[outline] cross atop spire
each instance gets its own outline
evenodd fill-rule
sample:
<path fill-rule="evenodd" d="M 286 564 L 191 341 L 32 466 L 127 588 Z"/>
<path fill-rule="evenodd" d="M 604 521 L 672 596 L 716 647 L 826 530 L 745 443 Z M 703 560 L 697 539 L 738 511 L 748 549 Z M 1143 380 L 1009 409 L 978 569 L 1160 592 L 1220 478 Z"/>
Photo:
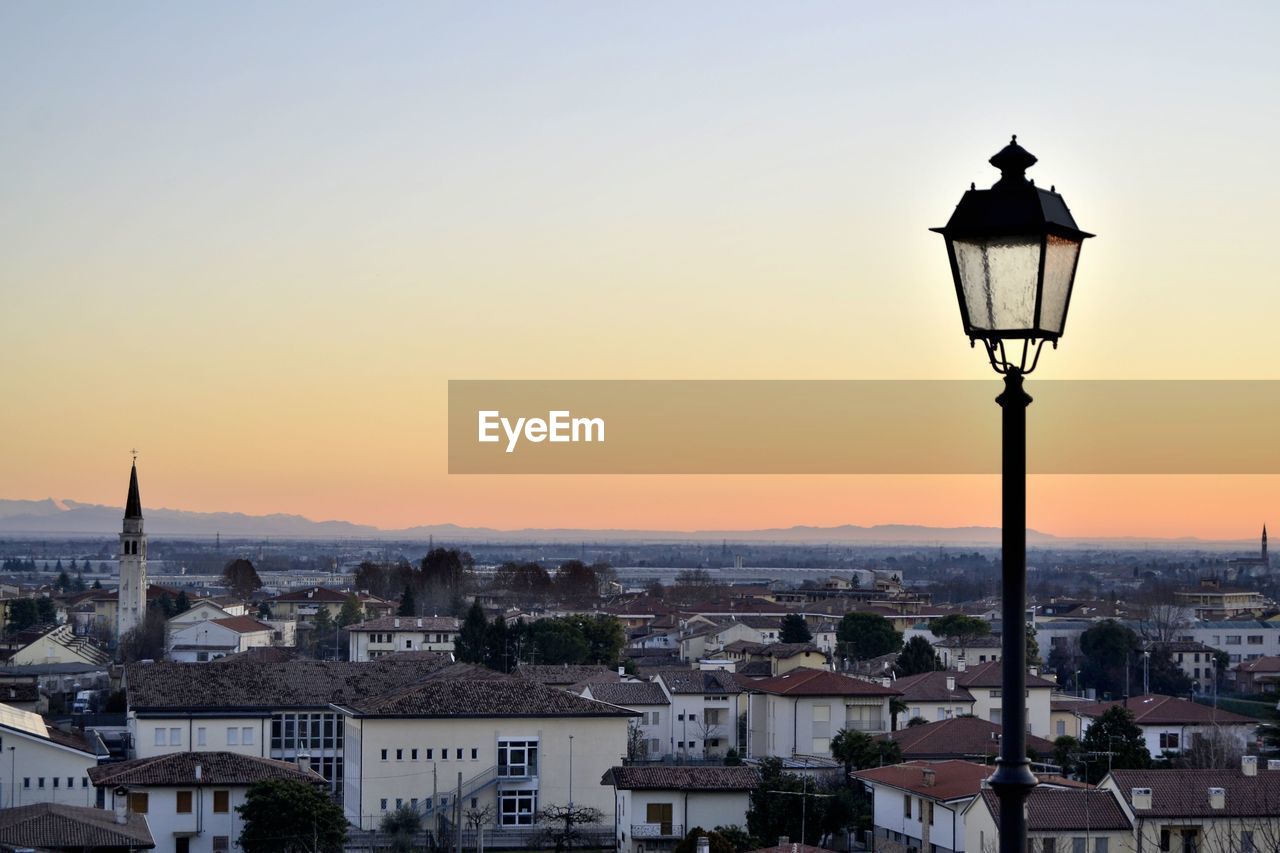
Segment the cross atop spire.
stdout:
<path fill-rule="evenodd" d="M 134 462 L 131 469 L 130 479 L 124 517 L 127 519 L 142 519 L 142 512 L 136 466 L 136 451 L 133 451 L 135 455 Z"/>

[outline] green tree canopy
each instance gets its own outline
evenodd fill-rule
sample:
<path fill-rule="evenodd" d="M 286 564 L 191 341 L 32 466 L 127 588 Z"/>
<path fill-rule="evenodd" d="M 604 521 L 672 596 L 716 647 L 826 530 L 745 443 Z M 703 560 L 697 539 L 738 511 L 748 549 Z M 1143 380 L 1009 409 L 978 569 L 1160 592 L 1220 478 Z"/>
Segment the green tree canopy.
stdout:
<path fill-rule="evenodd" d="M 1082 752 L 1087 755 L 1086 778 L 1091 784 L 1097 784 L 1106 774 L 1109 766 L 1113 769 L 1145 769 L 1151 766 L 1151 757 L 1141 729 L 1135 722 L 1132 713 L 1121 705 L 1115 705 L 1105 712 L 1090 725 L 1081 742 Z"/>
<path fill-rule="evenodd" d="M 847 613 L 838 625 L 837 638 L 841 650 L 850 660 L 863 660 L 899 651 L 902 647 L 902 636 L 884 616 L 875 613 Z"/>
<path fill-rule="evenodd" d="M 336 621 L 342 627 L 347 627 L 351 625 L 359 623 L 363 618 L 363 607 L 358 597 L 354 593 L 348 595 L 344 601 Z"/>
<path fill-rule="evenodd" d="M 1098 623 L 1081 634 L 1079 643 L 1083 659 L 1081 669 L 1083 682 L 1102 693 L 1114 696 L 1124 695 L 1128 686 L 1129 668 L 1139 655 L 1140 642 L 1136 633 L 1128 627 L 1114 620 L 1109 619 Z"/>
<path fill-rule="evenodd" d="M 990 633 L 990 625 L 987 621 L 980 618 L 963 614 L 951 614 L 934 620 L 929 624 L 930 632 L 936 636 L 954 640 L 960 645 L 962 649 L 976 638 L 986 636 Z"/>
<path fill-rule="evenodd" d="M 256 783 L 249 787 L 243 804 L 237 807 L 243 827 L 238 843 L 246 853 L 342 853 L 347 833 L 347 822 L 341 808 L 315 786 L 290 780 L 270 780 Z"/>
<path fill-rule="evenodd" d="M 851 771 L 895 764 L 901 762 L 901 749 L 896 741 L 889 739 L 880 740 L 867 733 L 848 729 L 840 729 L 832 739 L 830 744 L 833 757 L 845 765 L 846 779 Z"/>
<path fill-rule="evenodd" d="M 779 641 L 785 643 L 807 643 L 812 641 L 812 634 L 803 616 L 794 612 L 783 617 L 779 635 Z"/>
<path fill-rule="evenodd" d="M 416 616 L 416 606 L 412 588 L 406 585 L 401 596 L 397 612 L 397 616 L 408 617 Z"/>
<path fill-rule="evenodd" d="M 909 639 L 904 645 L 895 665 L 895 670 L 898 676 L 906 676 L 941 670 L 943 666 L 939 657 L 930 643 L 922 636 L 917 635 Z"/>
<path fill-rule="evenodd" d="M 478 600 L 471 605 L 461 627 L 455 646 L 455 655 L 460 662 L 483 664 L 486 660 L 488 622 L 482 607 Z"/>

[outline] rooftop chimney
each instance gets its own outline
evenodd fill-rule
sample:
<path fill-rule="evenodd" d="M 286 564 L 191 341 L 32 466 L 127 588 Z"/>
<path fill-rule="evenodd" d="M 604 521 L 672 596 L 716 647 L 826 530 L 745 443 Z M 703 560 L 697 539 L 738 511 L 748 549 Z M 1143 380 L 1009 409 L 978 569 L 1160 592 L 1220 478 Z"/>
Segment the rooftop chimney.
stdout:
<path fill-rule="evenodd" d="M 394 617 L 393 624 L 394 628 L 399 628 L 400 626 L 400 620 L 397 616 L 395 619 Z"/>
<path fill-rule="evenodd" d="M 1243 775 L 1249 777 L 1257 776 L 1258 764 L 1258 760 L 1257 756 L 1246 755 L 1241 758 L 1241 767 Z"/>
<path fill-rule="evenodd" d="M 965 672 L 967 667 L 967 661 L 962 657 L 957 659 L 956 664 L 956 670 L 959 672 Z"/>
<path fill-rule="evenodd" d="M 934 786 L 936 782 L 936 772 L 931 768 L 925 768 L 922 772 L 922 782 L 924 787 L 928 788 Z"/>
<path fill-rule="evenodd" d="M 1211 787 L 1208 789 L 1209 807 L 1215 810 L 1221 810 L 1225 808 L 1225 789 L 1220 787 Z"/>
<path fill-rule="evenodd" d="M 1280 771 L 1280 759 L 1268 759 L 1267 764 L 1267 771 Z"/>
<path fill-rule="evenodd" d="M 296 755 L 295 759 L 295 763 L 298 769 L 305 772 L 311 770 L 311 756 L 307 753 L 303 752 Z"/>
<path fill-rule="evenodd" d="M 697 853 L 709 853 L 710 848 L 709 845 L 709 837 L 704 834 L 698 837 L 696 845 L 696 849 Z"/>
<path fill-rule="evenodd" d="M 791 842 L 789 836 L 780 836 L 778 840 L 778 846 L 782 847 L 787 845 Z"/>
<path fill-rule="evenodd" d="M 1039 677 L 1039 667 L 1035 666 L 1031 666 L 1028 670 L 1029 674 L 1033 677 Z"/>
<path fill-rule="evenodd" d="M 126 789 L 122 788 L 117 788 L 114 793 L 113 801 L 114 809 L 114 817 L 115 823 L 122 825 L 128 823 L 128 793 Z"/>
<path fill-rule="evenodd" d="M 202 780 L 202 767 L 199 763 L 194 766 L 194 778 L 196 783 L 199 784 Z"/>
<path fill-rule="evenodd" d="M 422 619 L 420 616 L 417 620 L 416 627 L 421 628 L 423 627 Z"/>
<path fill-rule="evenodd" d="M 948 692 L 956 691 L 956 680 L 955 676 L 950 676 L 950 675 L 946 677 L 946 688 Z"/>
<path fill-rule="evenodd" d="M 1152 790 L 1149 788 L 1131 788 L 1131 799 L 1134 810 L 1150 810 L 1152 807 Z"/>

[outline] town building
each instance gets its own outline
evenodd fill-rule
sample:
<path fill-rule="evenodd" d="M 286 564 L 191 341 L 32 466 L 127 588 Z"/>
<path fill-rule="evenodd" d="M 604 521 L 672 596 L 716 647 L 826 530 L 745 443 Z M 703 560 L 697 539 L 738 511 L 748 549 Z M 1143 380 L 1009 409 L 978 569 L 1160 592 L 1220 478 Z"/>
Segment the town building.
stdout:
<path fill-rule="evenodd" d="M 406 657 L 391 656 L 374 662 L 358 663 L 304 659 L 266 660 L 254 651 L 206 663 L 161 662 L 136 664 L 126 667 L 122 682 L 127 698 L 127 724 L 133 759 L 179 752 L 225 751 L 292 762 L 304 753 L 336 794 L 340 792 L 345 751 L 345 716 L 331 706 L 364 696 L 373 696 L 418 683 L 449 663 L 447 656 L 424 653 Z"/>
<path fill-rule="evenodd" d="M 144 815 L 114 813 L 103 809 L 54 803 L 42 803 L 0 810 L 0 848 L 7 850 L 72 851 L 76 853 L 114 853 L 152 849 L 156 846 Z"/>
<path fill-rule="evenodd" d="M 1235 853 L 1271 851 L 1280 846 L 1280 768 L 1269 766 L 1260 770 L 1256 756 L 1245 756 L 1239 768 L 1216 770 L 1182 769 L 1141 770 L 1113 770 L 1099 786 L 1116 794 L 1127 815 L 1133 820 L 1136 851 L 1169 851 L 1173 853 Z"/>
<path fill-rule="evenodd" d="M 453 653 L 460 628 L 460 621 L 454 617 L 405 617 L 393 616 L 368 620 L 347 626 L 349 646 L 349 660 L 354 661 L 365 661 L 398 651 L 430 651 Z"/>
<path fill-rule="evenodd" d="M 964 809 L 981 790 L 984 782 L 992 773 L 992 768 L 981 764 L 953 760 L 937 762 L 913 761 L 891 766 L 855 771 L 852 775 L 868 789 L 873 799 L 874 849 L 883 853 L 908 853 L 913 850 L 946 853 L 965 850 Z"/>
<path fill-rule="evenodd" d="M 631 720 L 628 741 L 627 758 L 635 760 L 656 760 L 673 755 L 672 748 L 675 742 L 671 698 L 665 691 L 661 681 L 626 681 L 624 682 L 587 684 L 581 689 L 584 697 L 635 711 L 640 717 Z"/>
<path fill-rule="evenodd" d="M 882 739 L 892 740 L 898 744 L 904 760 L 940 760 L 959 759 L 988 764 L 999 756 L 1002 728 L 997 724 L 973 716 L 961 716 L 922 725 L 909 726 L 878 736 Z M 1026 738 L 1028 755 L 1040 760 L 1048 760 L 1054 748 L 1052 741 L 1031 735 Z"/>
<path fill-rule="evenodd" d="M 141 623 L 146 614 L 148 581 L 146 564 L 147 550 L 147 539 L 145 534 L 135 457 L 131 470 L 120 540 L 119 565 L 119 580 L 117 603 L 116 637 L 120 638 Z"/>
<path fill-rule="evenodd" d="M 374 694 L 352 696 L 332 706 L 344 716 L 345 748 L 343 804 L 349 822 L 363 829 L 375 828 L 387 813 L 407 804 L 427 818 L 448 817 L 448 804 L 460 796 L 468 810 L 489 808 L 493 830 L 485 835 L 498 844 L 497 831 L 529 831 L 542 808 L 569 805 L 598 808 L 609 822 L 613 819 L 613 796 L 603 791 L 597 781 L 625 755 L 628 723 L 637 713 L 555 688 L 459 664 L 434 674 L 421 683 Z"/>
<path fill-rule="evenodd" d="M 1132 821 L 1113 791 L 1087 788 L 1058 788 L 1041 785 L 1032 790 L 1026 804 L 1028 851 L 1049 851 L 1065 853 L 1136 853 Z M 994 853 L 999 847 L 1000 802 L 994 791 L 988 788 L 982 790 L 963 811 L 965 833 L 964 848 L 968 853 Z"/>
<path fill-rule="evenodd" d="M 1199 740 L 1214 749 L 1241 752 L 1255 739 L 1258 720 L 1225 710 L 1176 697 L 1148 694 L 1110 702 L 1098 702 L 1082 706 L 1075 711 L 1082 719 L 1082 734 L 1087 735 L 1090 725 L 1113 707 L 1124 707 L 1131 713 L 1136 724 L 1141 728 L 1149 753 L 1155 758 L 1165 753 L 1180 754 L 1194 748 Z"/>
<path fill-rule="evenodd" d="M 732 673 L 720 670 L 671 670 L 661 670 L 655 679 L 671 699 L 671 731 L 668 750 L 670 754 L 685 757 L 723 757 L 731 748 L 741 752 L 739 734 L 739 718 L 747 711 L 743 687 Z"/>
<path fill-rule="evenodd" d="M 873 734 L 890 730 L 890 700 L 900 692 L 886 683 L 876 682 L 824 670 L 795 669 L 778 676 L 742 682 L 749 692 L 747 718 L 748 754 L 753 757 L 808 755 L 831 758 L 831 740 L 841 728 Z"/>
<path fill-rule="evenodd" d="M 894 728 L 905 728 L 909 721 L 920 719 L 929 722 L 945 720 L 968 714 L 972 715 L 976 700 L 970 691 L 957 683 L 958 672 L 942 670 L 901 677 L 893 681 L 893 686 L 902 693 L 901 700 L 907 707 L 905 713 L 899 714 L 894 721 Z"/>
<path fill-rule="evenodd" d="M 220 751 L 175 753 L 97 766 L 89 771 L 94 786 L 101 791 L 105 805 L 113 812 L 123 807 L 130 815 L 144 817 L 159 849 L 176 853 L 229 853 L 238 847 L 238 839 L 244 825 L 236 809 L 244 803 L 249 786 L 262 781 L 284 780 L 324 786 L 324 780 L 314 772 L 291 763 Z"/>
<path fill-rule="evenodd" d="M 1280 692 L 1280 656 L 1265 656 L 1241 662 L 1234 667 L 1232 671 L 1234 685 L 1237 692 L 1249 695 L 1274 695 Z"/>
<path fill-rule="evenodd" d="M 720 826 L 745 826 L 751 791 L 761 783 L 756 768 L 745 766 L 615 766 L 605 773 L 601 783 L 613 788 L 616 849 L 622 853 L 655 853 L 671 849 L 695 827 L 710 829 Z"/>
<path fill-rule="evenodd" d="M 974 698 L 973 714 L 994 723 L 1001 723 L 1003 678 L 1000 663 L 996 660 L 974 667 L 964 666 L 956 671 L 957 684 L 967 689 Z M 1028 733 L 1042 737 L 1052 737 L 1050 722 L 1050 705 L 1055 683 L 1039 676 L 1037 667 L 1031 667 L 1026 677 L 1026 710 L 1028 725 Z"/>
<path fill-rule="evenodd" d="M 5 663 L 12 666 L 26 666 L 40 664 L 81 664 L 99 666 L 109 663 L 112 658 L 90 638 L 76 635 L 69 624 L 47 624 L 35 626 L 16 633 L 9 639 L 12 650 Z"/>
<path fill-rule="evenodd" d="M 1196 641 L 1175 640 L 1167 642 L 1158 642 L 1151 644 L 1152 651 L 1158 648 L 1168 652 L 1172 660 L 1191 681 L 1196 692 L 1211 689 L 1217 680 L 1216 655 L 1215 649 Z"/>
<path fill-rule="evenodd" d="M 283 631 L 288 630 L 291 634 L 295 625 L 290 622 L 280 629 L 248 616 L 230 616 L 197 621 L 172 631 L 168 637 L 168 659 L 181 662 L 205 662 L 253 648 L 271 646 L 283 638 Z"/>
<path fill-rule="evenodd" d="M 37 803 L 55 803 L 77 806 L 93 806 L 96 798 L 89 782 L 88 770 L 107 757 L 107 751 L 97 734 L 63 730 L 52 725 L 37 714 L 0 704 L 0 784 L 0 802 L 5 809 Z"/>

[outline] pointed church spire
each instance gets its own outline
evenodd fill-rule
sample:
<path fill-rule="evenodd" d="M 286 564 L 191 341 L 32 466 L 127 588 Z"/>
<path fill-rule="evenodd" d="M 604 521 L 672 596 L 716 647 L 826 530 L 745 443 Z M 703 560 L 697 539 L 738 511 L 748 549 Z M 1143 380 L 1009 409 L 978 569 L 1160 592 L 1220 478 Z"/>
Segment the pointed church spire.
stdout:
<path fill-rule="evenodd" d="M 136 456 L 132 467 L 124 517 L 127 519 L 142 519 L 142 512 L 136 467 Z"/>

